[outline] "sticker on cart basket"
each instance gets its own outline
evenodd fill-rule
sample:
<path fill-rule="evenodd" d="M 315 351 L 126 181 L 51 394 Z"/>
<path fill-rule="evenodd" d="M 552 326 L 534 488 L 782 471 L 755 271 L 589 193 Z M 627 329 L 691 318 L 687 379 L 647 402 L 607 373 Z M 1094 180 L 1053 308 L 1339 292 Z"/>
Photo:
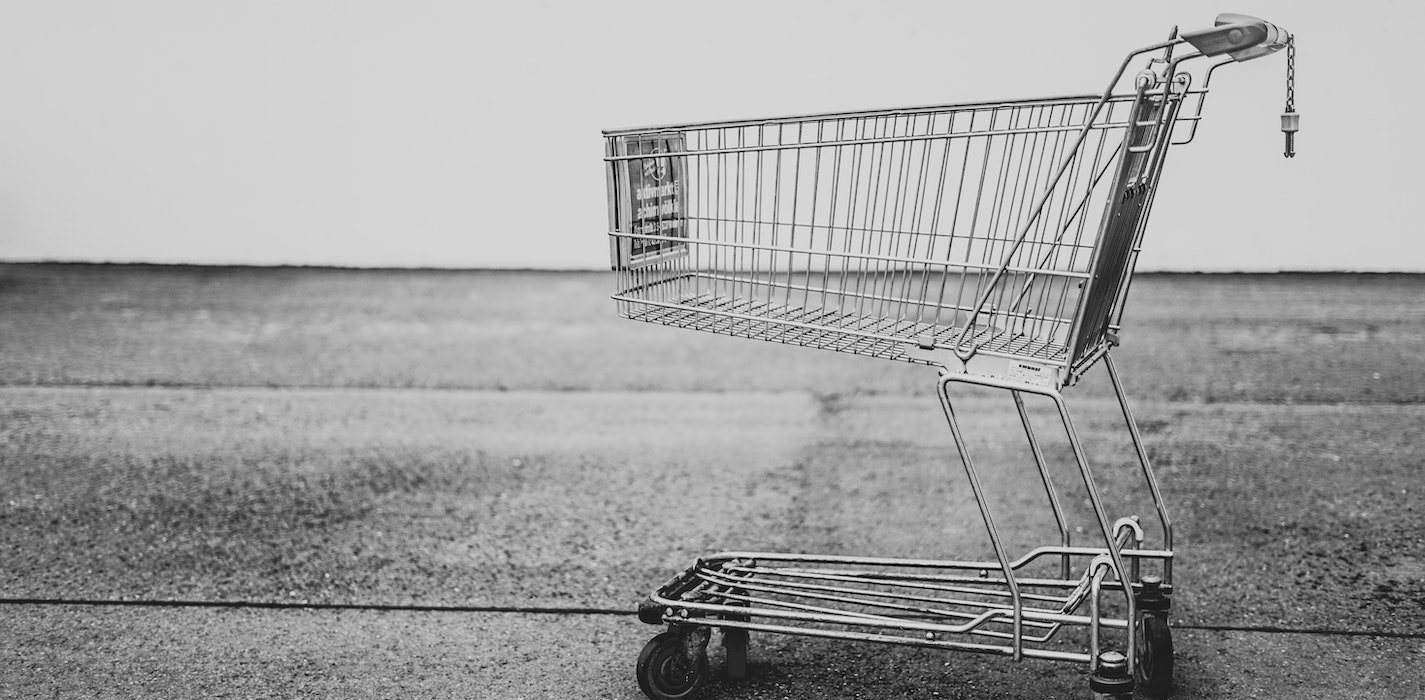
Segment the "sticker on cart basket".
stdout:
<path fill-rule="evenodd" d="M 685 203 L 685 156 L 679 155 L 684 149 L 683 137 L 679 135 L 639 135 L 619 138 L 619 154 L 647 156 L 621 161 L 618 232 L 628 235 L 618 237 L 616 264 L 619 268 L 645 264 L 687 253 L 687 243 L 677 240 L 687 238 Z"/>
<path fill-rule="evenodd" d="M 1006 378 L 1012 381 L 1039 387 L 1050 387 L 1054 382 L 1053 373 L 1046 367 L 1035 364 L 1015 361 L 1011 363 Z"/>

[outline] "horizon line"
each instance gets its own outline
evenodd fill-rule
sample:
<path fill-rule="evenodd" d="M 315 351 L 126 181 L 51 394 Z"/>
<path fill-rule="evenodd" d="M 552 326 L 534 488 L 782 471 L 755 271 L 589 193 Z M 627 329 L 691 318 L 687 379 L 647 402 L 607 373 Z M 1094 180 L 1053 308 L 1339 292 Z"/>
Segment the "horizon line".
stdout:
<path fill-rule="evenodd" d="M 441 272 L 568 273 L 583 274 L 609 272 L 608 267 L 498 267 L 370 266 L 327 264 L 281 263 L 203 263 L 181 262 L 60 260 L 12 260 L 0 259 L 0 265 L 31 266 L 150 267 L 165 268 L 277 270 L 400 272 Z M 1242 268 L 1213 270 L 1175 269 L 1138 269 L 1133 274 L 1194 275 L 1425 275 L 1425 270 L 1394 269 L 1372 270 L 1348 269 L 1261 269 Z"/>

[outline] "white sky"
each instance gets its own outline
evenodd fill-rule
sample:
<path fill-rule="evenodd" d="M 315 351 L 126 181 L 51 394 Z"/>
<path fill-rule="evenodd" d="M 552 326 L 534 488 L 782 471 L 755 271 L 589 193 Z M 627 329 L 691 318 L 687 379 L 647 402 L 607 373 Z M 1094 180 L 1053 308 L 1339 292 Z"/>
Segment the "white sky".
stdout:
<path fill-rule="evenodd" d="M 1101 91 L 1126 51 L 1162 40 L 1175 23 L 1187 30 L 1209 26 L 1219 10 L 1255 14 L 1298 34 L 1297 107 L 1302 116 L 1297 159 L 1283 159 L 1278 116 L 1283 107 L 1285 64 L 1282 54 L 1219 70 L 1198 139 L 1169 158 L 1139 269 L 1206 270 L 1348 269 L 1425 271 L 1425 236 L 1412 213 L 1422 195 L 1421 98 L 1410 84 L 1425 4 L 1414 2 L 1241 2 L 1234 6 L 1192 2 L 772 2 L 373 2 L 365 0 L 166 0 L 0 2 L 0 259 L 397 266 L 605 268 L 608 255 L 601 128 Z"/>

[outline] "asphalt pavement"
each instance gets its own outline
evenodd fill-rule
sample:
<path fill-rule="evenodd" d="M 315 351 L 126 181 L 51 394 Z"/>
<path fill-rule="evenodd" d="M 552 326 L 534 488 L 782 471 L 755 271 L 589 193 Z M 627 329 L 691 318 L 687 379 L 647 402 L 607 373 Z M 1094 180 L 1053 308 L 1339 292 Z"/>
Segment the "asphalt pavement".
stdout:
<path fill-rule="evenodd" d="M 263 311 L 245 295 L 262 288 L 263 274 L 161 279 L 172 306 L 154 302 L 152 281 L 108 272 L 108 282 L 80 275 L 57 302 L 0 287 L 8 318 L 38 334 L 0 333 L 0 558 L 0 685 L 13 697 L 311 697 L 638 698 L 633 660 L 655 630 L 630 614 L 638 598 L 702 552 L 733 548 L 923 557 L 984 558 L 988 543 L 930 387 L 934 371 L 782 347 L 710 354 L 714 371 L 696 361 L 703 341 L 714 349 L 760 345 L 654 327 L 676 339 L 648 354 L 649 327 L 584 321 L 584 303 L 550 306 L 547 296 L 510 294 L 454 323 L 425 304 L 451 309 L 466 288 L 560 289 L 581 299 L 597 294 L 598 276 L 443 274 L 273 273 L 281 284 L 321 292 Z M 1407 323 L 1352 336 L 1362 313 L 1310 302 L 1324 287 L 1300 280 L 1298 314 L 1262 339 L 1233 335 L 1244 314 L 1210 300 L 1242 281 L 1151 281 L 1139 313 L 1154 330 L 1122 363 L 1177 529 L 1178 585 L 1173 612 L 1179 698 L 1425 698 L 1425 540 L 1418 384 L 1371 379 L 1375 362 L 1391 377 L 1424 368 L 1402 350 L 1338 351 L 1419 332 Z M 1078 666 L 754 634 L 749 679 L 727 680 L 716 644 L 707 698 L 1086 698 L 1086 672 Z M 1016 549 L 1053 539 L 1053 524 L 1008 399 L 971 392 L 959 402 L 999 525 Z M 1069 394 L 1105 494 L 1116 514 L 1140 513 L 1157 537 L 1115 407 L 1098 386 Z M 316 319 L 345 295 L 423 289 L 376 312 L 420 319 L 405 345 L 339 314 L 305 335 L 292 318 Z M 1173 359 L 1171 309 L 1182 307 L 1188 335 L 1240 348 L 1216 375 L 1177 377 L 1151 363 L 1155 352 Z M 1271 382 L 1271 361 L 1307 355 L 1299 338 L 1322 338 L 1336 372 Z M 1062 439 L 1045 442 L 1060 484 L 1075 485 Z M 222 351 L 169 361 L 167 339 Z M 542 332 L 564 327 L 562 351 L 534 350 Z M 477 376 L 445 368 L 465 342 Z M 1090 525 L 1079 496 L 1065 501 L 1075 524 Z M 1274 278 L 1263 295 L 1274 304 L 1291 297 Z M 79 320 L 70 332 L 42 325 L 43 318 Z M 1047 405 L 1030 405 L 1041 425 L 1053 427 Z M 92 333 L 108 350 L 65 339 Z M 42 305 L 86 310 L 46 316 Z M 125 313 L 152 336 L 125 330 Z"/>

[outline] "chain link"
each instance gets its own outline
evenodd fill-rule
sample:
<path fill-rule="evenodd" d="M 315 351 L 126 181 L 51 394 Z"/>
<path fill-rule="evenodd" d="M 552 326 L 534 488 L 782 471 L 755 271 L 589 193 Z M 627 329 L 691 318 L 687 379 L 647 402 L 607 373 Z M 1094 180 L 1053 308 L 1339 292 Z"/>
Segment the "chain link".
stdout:
<path fill-rule="evenodd" d="M 1295 54 L 1294 36 L 1288 36 L 1287 43 L 1287 62 L 1286 103 L 1281 119 L 1285 140 L 1285 146 L 1284 157 L 1293 158 L 1295 154 L 1295 136 L 1299 126 L 1299 117 L 1296 113 L 1294 104 Z"/>
<path fill-rule="evenodd" d="M 1287 68 L 1286 91 L 1286 112 L 1294 112 L 1295 49 L 1294 36 L 1289 36 L 1287 43 Z"/>

